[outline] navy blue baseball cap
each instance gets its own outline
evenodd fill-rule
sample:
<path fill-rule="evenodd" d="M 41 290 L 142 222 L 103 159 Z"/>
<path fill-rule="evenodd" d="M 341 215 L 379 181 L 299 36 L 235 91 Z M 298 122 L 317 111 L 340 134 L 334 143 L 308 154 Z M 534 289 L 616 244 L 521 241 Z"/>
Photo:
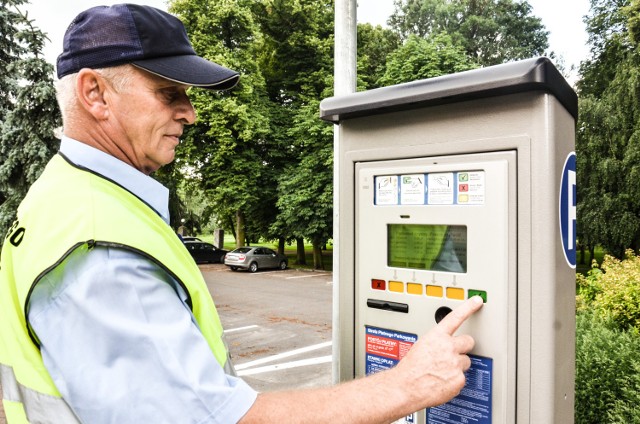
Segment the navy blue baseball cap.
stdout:
<path fill-rule="evenodd" d="M 79 14 L 72 22 L 65 33 L 62 53 L 57 60 L 57 71 L 58 79 L 77 72 L 84 68 L 100 69 L 125 64 L 130 64 L 166 79 L 187 85 L 222 90 L 231 88 L 237 84 L 239 76 L 237 72 L 198 56 L 190 43 L 184 26 L 178 18 L 161 10 L 148 6 L 129 4 L 93 7 Z"/>

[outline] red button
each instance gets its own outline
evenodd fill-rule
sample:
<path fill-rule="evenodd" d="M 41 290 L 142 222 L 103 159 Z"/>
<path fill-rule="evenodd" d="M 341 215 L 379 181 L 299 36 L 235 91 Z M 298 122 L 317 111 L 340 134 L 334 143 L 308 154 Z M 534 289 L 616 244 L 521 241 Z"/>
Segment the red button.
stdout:
<path fill-rule="evenodd" d="M 372 289 L 377 290 L 386 290 L 386 281 L 384 280 L 376 279 L 372 279 L 372 283 L 371 285 Z"/>

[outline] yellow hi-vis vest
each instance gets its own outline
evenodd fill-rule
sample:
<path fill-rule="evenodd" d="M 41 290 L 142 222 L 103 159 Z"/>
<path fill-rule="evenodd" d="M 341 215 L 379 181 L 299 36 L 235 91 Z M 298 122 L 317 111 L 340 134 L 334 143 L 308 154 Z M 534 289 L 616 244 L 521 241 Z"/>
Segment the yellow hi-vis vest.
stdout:
<path fill-rule="evenodd" d="M 5 238 L 0 261 L 0 382 L 3 393 L 3 404 L 9 424 L 32 422 L 57 424 L 78 423 L 77 419 L 56 388 L 44 365 L 36 337 L 25 321 L 30 293 L 42 276 L 56 268 L 70 253 L 79 249 L 89 250 L 95 246 L 119 247 L 141 254 L 161 267 L 179 283 L 188 295 L 188 301 L 201 331 L 220 365 L 227 366 L 227 352 L 222 337 L 222 327 L 216 310 L 201 273 L 181 241 L 168 225 L 142 200 L 116 184 L 85 169 L 80 169 L 69 163 L 60 155 L 56 155 L 48 164 L 42 175 L 31 188 L 18 209 L 17 219 Z"/>

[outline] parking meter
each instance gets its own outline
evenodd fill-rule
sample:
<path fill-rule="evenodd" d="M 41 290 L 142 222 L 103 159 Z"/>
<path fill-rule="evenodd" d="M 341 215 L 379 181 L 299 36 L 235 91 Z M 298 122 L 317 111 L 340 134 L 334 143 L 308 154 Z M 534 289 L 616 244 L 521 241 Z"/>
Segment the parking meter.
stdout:
<path fill-rule="evenodd" d="M 338 124 L 339 138 L 336 161 L 336 207 L 338 266 L 334 271 L 334 323 L 338 336 L 333 342 L 338 381 L 345 381 L 395 366 L 416 341 L 459 303 L 474 295 L 481 295 L 486 305 L 458 330 L 472 335 L 476 341 L 465 389 L 449 403 L 412 414 L 400 423 L 478 423 L 482 424 L 573 423 L 574 406 L 576 203 L 574 146 L 578 96 L 547 58 L 538 58 L 326 99 L 320 105 L 322 119 Z"/>

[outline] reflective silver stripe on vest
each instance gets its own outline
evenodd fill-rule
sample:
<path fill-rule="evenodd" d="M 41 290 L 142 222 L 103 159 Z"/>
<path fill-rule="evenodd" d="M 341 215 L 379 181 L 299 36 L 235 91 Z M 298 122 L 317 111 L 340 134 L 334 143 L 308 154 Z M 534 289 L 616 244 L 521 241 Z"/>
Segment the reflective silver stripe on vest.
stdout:
<path fill-rule="evenodd" d="M 32 424 L 78 424 L 80 422 L 68 405 L 62 398 L 57 397 L 38 392 L 19 383 L 16 378 L 12 367 L 0 363 L 0 385 L 2 386 L 3 396 L 5 400 L 22 403 L 25 410 L 28 421 Z"/>

